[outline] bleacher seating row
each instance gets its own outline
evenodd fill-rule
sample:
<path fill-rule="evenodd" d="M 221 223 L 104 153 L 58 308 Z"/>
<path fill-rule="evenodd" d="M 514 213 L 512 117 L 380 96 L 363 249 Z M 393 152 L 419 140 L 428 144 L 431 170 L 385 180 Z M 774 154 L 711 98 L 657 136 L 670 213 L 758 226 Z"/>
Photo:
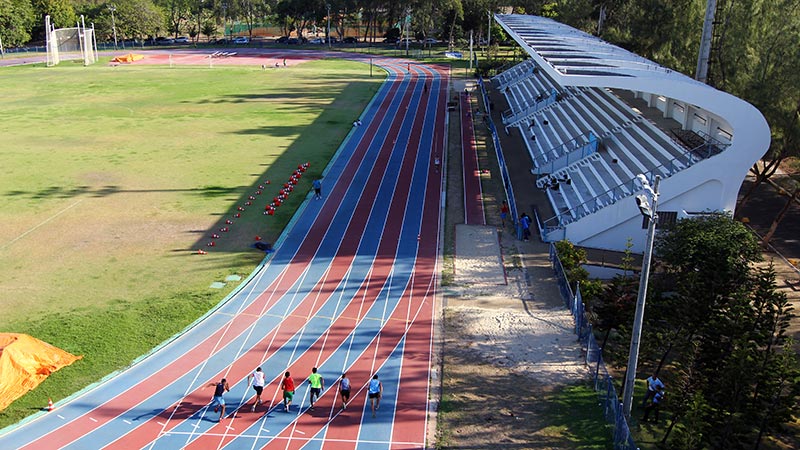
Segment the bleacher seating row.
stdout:
<path fill-rule="evenodd" d="M 537 183 L 538 187 L 545 189 L 561 225 L 572 222 L 633 193 L 633 181 L 638 173 L 667 177 L 695 163 L 691 150 L 682 145 L 628 105 L 610 90 L 591 87 L 560 87 L 544 71 L 532 69 L 536 66 L 528 60 L 493 78 L 493 83 L 504 94 L 511 109 L 502 115 L 507 127 L 518 126 L 531 158 L 533 173 L 541 176 Z M 558 91 L 558 101 L 541 108 L 531 108 L 543 97 L 554 90 Z M 600 144 L 598 152 L 585 152 L 586 147 L 592 137 L 599 137 Z M 575 151 L 583 151 L 578 159 L 570 155 Z"/>

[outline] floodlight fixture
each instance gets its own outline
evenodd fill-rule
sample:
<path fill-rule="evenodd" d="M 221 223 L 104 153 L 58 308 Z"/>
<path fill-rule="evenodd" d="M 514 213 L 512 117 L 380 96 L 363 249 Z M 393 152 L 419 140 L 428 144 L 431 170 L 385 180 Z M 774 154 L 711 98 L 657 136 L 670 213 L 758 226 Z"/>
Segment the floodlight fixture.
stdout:
<path fill-rule="evenodd" d="M 653 218 L 653 212 L 648 199 L 646 195 L 640 194 L 635 196 L 636 202 L 641 214 L 651 219 Z"/>

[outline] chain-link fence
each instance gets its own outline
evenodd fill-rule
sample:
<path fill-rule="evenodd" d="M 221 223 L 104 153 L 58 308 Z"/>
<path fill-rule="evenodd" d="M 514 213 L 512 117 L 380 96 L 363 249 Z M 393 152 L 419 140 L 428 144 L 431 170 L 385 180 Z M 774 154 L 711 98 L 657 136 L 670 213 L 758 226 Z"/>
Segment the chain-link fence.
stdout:
<path fill-rule="evenodd" d="M 592 368 L 594 387 L 600 398 L 606 420 L 612 425 L 614 448 L 618 450 L 634 450 L 638 449 L 632 437 L 619 400 L 619 396 L 602 358 L 602 350 L 595 340 L 591 325 L 586 316 L 579 285 L 574 292 L 568 282 L 565 271 L 558 257 L 555 245 L 550 243 L 550 259 L 554 269 L 562 297 L 573 315 L 575 323 L 574 331 L 586 351 L 585 363 Z"/>

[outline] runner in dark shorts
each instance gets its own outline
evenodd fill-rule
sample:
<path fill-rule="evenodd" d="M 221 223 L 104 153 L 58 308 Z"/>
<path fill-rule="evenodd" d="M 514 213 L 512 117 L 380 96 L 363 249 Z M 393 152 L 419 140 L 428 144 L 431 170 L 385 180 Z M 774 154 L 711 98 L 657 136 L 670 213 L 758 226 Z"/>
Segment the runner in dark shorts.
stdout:
<path fill-rule="evenodd" d="M 324 388 L 324 380 L 322 376 L 318 373 L 318 370 L 315 366 L 312 370 L 312 374 L 308 378 L 310 386 L 310 407 L 313 411 L 315 402 L 319 397 L 321 393 Z"/>
<path fill-rule="evenodd" d="M 255 371 L 249 375 L 247 381 L 249 385 L 252 380 L 252 385 L 256 393 L 256 398 L 250 411 L 255 411 L 257 405 L 260 405 L 262 402 L 261 397 L 265 383 L 265 376 L 260 366 Z"/>
<path fill-rule="evenodd" d="M 368 397 L 370 401 L 372 413 L 372 417 L 376 417 L 376 410 L 378 409 L 381 397 L 382 389 L 382 383 L 378 380 L 378 376 L 379 375 L 375 374 L 372 379 L 369 383 L 368 392 Z"/>
<path fill-rule="evenodd" d="M 346 373 L 343 373 L 340 380 L 340 394 L 342 401 L 342 409 L 346 409 L 347 404 L 349 400 L 351 392 L 351 386 L 349 378 L 347 378 Z"/>

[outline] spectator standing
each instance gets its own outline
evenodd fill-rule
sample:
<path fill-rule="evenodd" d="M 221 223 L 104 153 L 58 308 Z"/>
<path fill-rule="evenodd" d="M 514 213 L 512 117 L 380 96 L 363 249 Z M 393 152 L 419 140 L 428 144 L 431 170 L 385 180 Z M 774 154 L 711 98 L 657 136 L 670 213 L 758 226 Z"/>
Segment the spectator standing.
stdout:
<path fill-rule="evenodd" d="M 247 381 L 249 385 L 252 380 L 252 385 L 256 393 L 256 398 L 252 407 L 250 411 L 255 411 L 257 405 L 261 405 L 262 403 L 261 397 L 265 383 L 265 375 L 260 366 L 254 372 L 249 375 Z"/>
<path fill-rule="evenodd" d="M 510 211 L 507 202 L 504 200 L 501 205 L 500 210 L 501 225 L 504 229 L 505 225 L 505 221 Z"/>
<path fill-rule="evenodd" d="M 322 190 L 322 180 L 321 182 L 322 177 L 321 177 L 317 179 L 316 179 L 312 182 L 312 186 L 314 190 L 314 198 L 317 199 L 322 199 L 321 188 Z"/>
<path fill-rule="evenodd" d="M 654 417 L 653 421 L 658 423 L 659 417 L 660 407 L 664 400 L 664 391 L 662 387 L 658 387 L 656 392 L 653 394 L 651 402 L 645 408 L 644 415 L 642 419 L 643 422 L 647 422 L 650 414 L 652 412 L 654 413 Z"/>
<path fill-rule="evenodd" d="M 657 373 L 655 373 L 646 379 L 647 387 L 647 391 L 641 406 L 645 407 L 647 405 L 647 401 L 651 398 L 660 390 L 665 389 L 665 385 L 658 377 Z"/>
<path fill-rule="evenodd" d="M 520 217 L 520 224 L 522 228 L 522 236 L 524 241 L 528 241 L 531 235 L 530 230 L 531 218 L 524 212 Z"/>

